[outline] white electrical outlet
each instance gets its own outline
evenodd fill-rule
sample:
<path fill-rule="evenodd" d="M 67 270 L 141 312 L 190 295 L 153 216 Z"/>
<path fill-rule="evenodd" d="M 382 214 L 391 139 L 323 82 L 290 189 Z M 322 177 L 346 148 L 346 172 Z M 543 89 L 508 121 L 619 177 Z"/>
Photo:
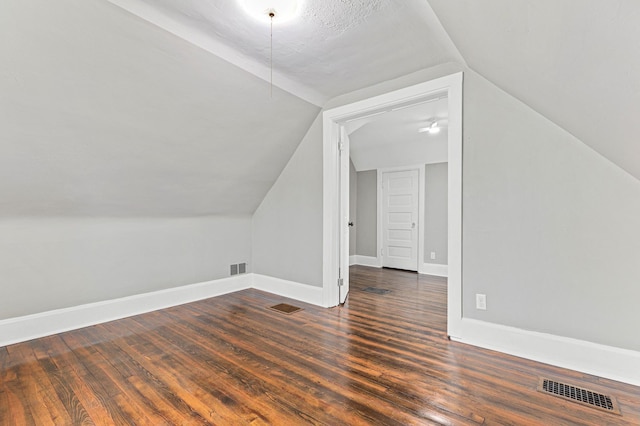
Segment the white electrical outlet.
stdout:
<path fill-rule="evenodd" d="M 485 310 L 487 309 L 486 304 L 486 295 L 484 294 L 476 294 L 476 309 L 481 310 Z"/>
<path fill-rule="evenodd" d="M 430 252 L 430 258 L 431 260 L 435 260 L 436 258 L 436 252 Z"/>

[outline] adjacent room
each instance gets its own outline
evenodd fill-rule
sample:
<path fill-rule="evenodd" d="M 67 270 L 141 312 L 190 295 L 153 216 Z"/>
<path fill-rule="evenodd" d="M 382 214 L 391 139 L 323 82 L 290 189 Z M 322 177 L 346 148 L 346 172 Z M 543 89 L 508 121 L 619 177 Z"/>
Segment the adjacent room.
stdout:
<path fill-rule="evenodd" d="M 367 0 L 2 0 L 0 12 L 0 425 L 386 424 L 640 425 L 640 143 L 640 42 L 640 3 L 633 0 Z"/>

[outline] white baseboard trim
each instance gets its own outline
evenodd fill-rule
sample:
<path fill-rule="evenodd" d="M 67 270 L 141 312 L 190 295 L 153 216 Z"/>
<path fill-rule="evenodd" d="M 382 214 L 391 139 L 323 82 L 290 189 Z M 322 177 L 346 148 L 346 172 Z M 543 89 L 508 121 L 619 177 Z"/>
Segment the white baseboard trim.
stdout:
<path fill-rule="evenodd" d="M 357 257 L 356 255 L 352 255 L 350 256 L 349 257 L 349 266 L 352 266 L 357 264 Z"/>
<path fill-rule="evenodd" d="M 0 347 L 33 339 L 153 311 L 222 295 L 246 289 L 253 288 L 323 307 L 323 288 L 311 286 L 258 274 L 244 274 L 233 277 L 121 298 L 8 319 L 0 321 Z M 453 340 L 585 373 L 640 386 L 640 352 L 622 349 L 574 339 L 510 327 L 467 318 L 462 318 L 460 329 L 460 337 Z"/>
<path fill-rule="evenodd" d="M 259 274 L 251 274 L 253 280 L 252 287 L 256 289 L 311 304 L 324 307 L 323 298 L 324 291 L 322 287 L 316 287 L 295 282 L 281 279 Z"/>
<path fill-rule="evenodd" d="M 467 318 L 462 318 L 461 323 L 461 337 L 453 340 L 564 368 L 618 381 L 634 385 L 640 387 L 640 352 L 613 347 L 580 340 L 520 329 Z"/>
<path fill-rule="evenodd" d="M 0 320 L 0 347 L 102 323 L 209 298 L 251 288 L 257 289 L 315 305 L 323 306 L 323 288 L 315 287 L 281 279 L 251 273 L 217 280 L 120 298 L 8 319 Z"/>
<path fill-rule="evenodd" d="M 422 263 L 419 267 L 418 273 L 423 274 L 436 276 L 443 277 L 448 277 L 448 265 L 438 264 L 426 263 Z"/>
<path fill-rule="evenodd" d="M 250 288 L 252 284 L 251 273 L 237 276 L 126 297 L 44 312 L 0 321 L 0 347 L 102 323 L 217 296 Z"/>
<path fill-rule="evenodd" d="M 381 261 L 378 257 L 358 255 L 355 255 L 354 258 L 355 263 L 351 263 L 351 258 L 350 260 L 350 264 L 373 267 L 382 268 Z"/>

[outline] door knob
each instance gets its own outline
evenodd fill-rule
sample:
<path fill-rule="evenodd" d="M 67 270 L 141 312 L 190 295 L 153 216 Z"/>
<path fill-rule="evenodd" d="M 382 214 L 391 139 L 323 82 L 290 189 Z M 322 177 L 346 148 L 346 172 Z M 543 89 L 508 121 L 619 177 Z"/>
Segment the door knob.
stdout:
<path fill-rule="evenodd" d="M 348 226 L 351 227 L 355 226 L 354 225 L 354 224 L 351 220 L 349 223 L 348 221 Z"/>

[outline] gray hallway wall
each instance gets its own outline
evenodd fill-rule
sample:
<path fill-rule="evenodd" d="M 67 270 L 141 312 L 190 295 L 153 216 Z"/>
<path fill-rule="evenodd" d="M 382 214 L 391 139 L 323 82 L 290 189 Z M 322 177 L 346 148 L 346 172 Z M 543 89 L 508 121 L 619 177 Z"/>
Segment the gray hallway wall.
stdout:
<path fill-rule="evenodd" d="M 375 170 L 357 172 L 357 188 L 358 193 L 357 202 L 358 206 L 357 211 L 357 215 L 359 227 L 357 237 L 356 254 L 363 256 L 377 257 L 377 251 L 377 171 Z"/>
<path fill-rule="evenodd" d="M 322 285 L 322 114 L 319 114 L 279 177 L 254 214 L 252 222 L 252 245 L 253 271 L 260 274 L 318 287 Z"/>
<path fill-rule="evenodd" d="M 448 261 L 448 257 L 447 253 L 448 247 L 448 163 L 437 163 L 435 164 L 427 164 L 425 167 L 425 220 L 424 239 L 425 247 L 423 263 L 428 263 L 446 265 Z M 436 257 L 434 260 L 430 258 L 431 251 L 435 253 Z"/>

